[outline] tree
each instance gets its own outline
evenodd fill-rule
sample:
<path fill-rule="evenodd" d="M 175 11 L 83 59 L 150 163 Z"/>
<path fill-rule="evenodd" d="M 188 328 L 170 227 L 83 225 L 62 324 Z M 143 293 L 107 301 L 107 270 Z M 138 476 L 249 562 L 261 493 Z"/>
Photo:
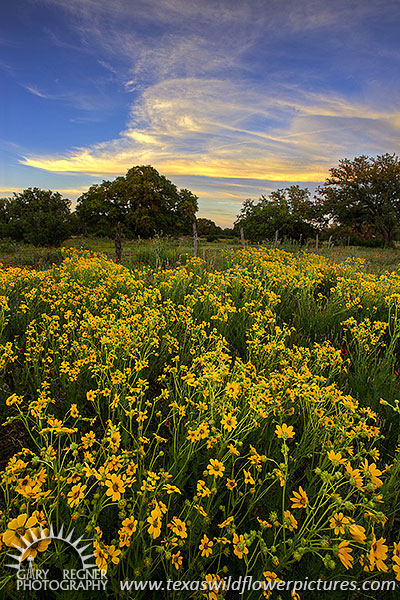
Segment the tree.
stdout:
<path fill-rule="evenodd" d="M 351 160 L 346 158 L 339 161 L 340 166 L 330 169 L 330 177 L 317 190 L 317 197 L 321 211 L 333 222 L 340 225 L 349 226 L 355 231 L 361 233 L 372 228 L 382 237 L 386 247 L 391 246 L 394 234 L 399 224 L 400 216 L 400 158 L 394 154 L 386 153 L 375 158 L 362 155 Z"/>
<path fill-rule="evenodd" d="M 8 215 L 7 210 L 8 202 L 9 202 L 7 198 L 0 198 L 0 238 L 3 238 L 8 236 Z"/>
<path fill-rule="evenodd" d="M 188 190 L 186 189 L 180 189 L 178 192 L 178 202 L 175 208 L 174 214 L 175 226 L 177 231 L 183 234 L 191 234 L 193 222 L 195 219 L 196 212 L 198 211 L 198 197 Z"/>
<path fill-rule="evenodd" d="M 223 235 L 226 237 L 235 237 L 235 232 L 233 228 L 224 228 L 223 231 Z"/>
<path fill-rule="evenodd" d="M 197 218 L 197 231 L 199 236 L 206 236 L 215 238 L 222 234 L 222 229 L 218 226 L 211 219 L 203 218 Z"/>
<path fill-rule="evenodd" d="M 118 177 L 113 181 L 103 181 L 101 185 L 96 184 L 78 198 L 76 212 L 88 231 L 107 235 L 115 227 L 118 222 L 122 223 L 125 234 L 131 237 L 139 236 L 147 238 L 152 236 L 156 233 L 189 233 L 198 208 L 197 197 L 188 190 L 184 189 L 179 190 L 175 185 L 151 166 L 138 166 L 130 168 L 125 176 Z"/>
<path fill-rule="evenodd" d="M 101 185 L 95 184 L 90 187 L 88 191 L 82 194 L 77 200 L 76 213 L 83 229 L 87 232 L 94 233 L 105 236 L 110 233 L 110 229 L 115 226 L 118 221 L 114 215 L 110 215 L 112 208 L 112 202 L 108 199 L 111 182 L 107 181 L 103 181 Z M 110 221 L 112 217 L 113 222 Z"/>
<path fill-rule="evenodd" d="M 254 241 L 272 238 L 276 230 L 280 231 L 280 236 L 285 236 L 295 239 L 305 238 L 313 235 L 314 231 L 313 221 L 314 217 L 314 206 L 310 199 L 310 193 L 308 189 L 302 189 L 297 185 L 293 185 L 287 188 L 274 191 L 267 197 L 262 195 L 257 203 L 250 199 L 244 201 L 241 212 L 238 216 L 234 228 L 236 232 L 243 226 L 247 238 Z"/>
<path fill-rule="evenodd" d="M 69 237 L 70 229 L 70 200 L 63 198 L 60 193 L 36 188 L 29 188 L 20 193 L 14 193 L 12 198 L 6 199 L 4 210 L 6 217 L 6 223 L 5 230 L 8 237 L 38 246 L 56 246 Z"/>

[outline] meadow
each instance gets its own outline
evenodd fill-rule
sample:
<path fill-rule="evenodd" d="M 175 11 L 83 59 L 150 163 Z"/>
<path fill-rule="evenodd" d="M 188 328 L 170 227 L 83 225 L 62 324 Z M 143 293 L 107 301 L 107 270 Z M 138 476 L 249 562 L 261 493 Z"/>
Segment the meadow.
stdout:
<path fill-rule="evenodd" d="M 111 259 L 115 259 L 115 246 L 114 239 L 91 236 L 75 236 L 65 241 L 61 248 L 39 247 L 10 240 L 0 240 L 0 261 L 4 267 L 26 266 L 45 270 L 54 264 L 60 264 L 63 259 L 63 250 L 70 248 L 91 251 L 104 254 Z M 300 249 L 297 241 L 282 239 L 278 244 L 279 248 L 291 253 L 305 250 L 325 257 L 332 261 L 339 263 L 355 258 L 359 269 L 379 275 L 388 270 L 395 270 L 400 263 L 400 249 L 398 245 L 389 249 L 332 244 L 329 248 L 327 240 L 320 241 L 317 249 L 314 240 L 307 240 L 304 246 Z M 135 268 L 145 264 L 154 268 L 171 267 L 186 263 L 193 255 L 193 239 L 189 236 L 178 238 L 157 236 L 151 239 L 123 240 L 122 264 L 129 268 Z M 241 249 L 240 239 L 226 237 L 211 241 L 200 237 L 199 256 L 211 266 L 218 269 L 225 268 L 224 249 Z M 274 241 L 269 240 L 255 246 L 249 243 L 249 247 L 254 247 L 271 249 L 275 248 Z"/>
<path fill-rule="evenodd" d="M 321 249 L 316 253 L 259 247 L 240 250 L 210 244 L 203 257 L 192 259 L 182 246 L 165 260 L 165 250 L 132 245 L 132 255 L 121 266 L 99 251 L 112 252 L 112 248 L 83 249 L 79 239 L 75 249 L 64 249 L 57 260 L 44 260 L 41 269 L 11 266 L 2 269 L 0 305 L 1 431 L 0 593 L 9 599 L 23 597 L 16 587 L 15 573 L 6 566 L 9 552 L 19 545 L 23 561 L 33 557 L 36 565 L 56 574 L 77 559 L 64 544 L 47 540 L 25 549 L 23 538 L 50 526 L 79 534 L 91 545 L 98 568 L 108 571 L 108 598 L 120 597 L 120 580 L 220 580 L 248 575 L 260 581 L 305 579 L 400 580 L 399 492 L 400 274 L 397 251 Z M 233 597 L 220 590 L 168 596 L 215 599 Z M 371 598 L 374 594 L 330 592 L 327 598 Z M 246 592 L 246 598 L 277 597 L 274 592 Z M 280 597 L 302 600 L 321 596 L 309 592 Z"/>

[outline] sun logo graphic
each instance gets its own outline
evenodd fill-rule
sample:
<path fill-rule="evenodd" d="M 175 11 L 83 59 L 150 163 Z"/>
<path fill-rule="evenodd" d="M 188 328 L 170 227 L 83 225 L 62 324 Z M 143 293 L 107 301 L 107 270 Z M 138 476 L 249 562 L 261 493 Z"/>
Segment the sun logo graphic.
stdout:
<path fill-rule="evenodd" d="M 64 526 L 56 533 L 51 525 L 50 529 L 36 528 L 26 530 L 25 535 L 18 540 L 20 545 L 14 544 L 14 554 L 8 553 L 7 557 L 10 561 L 6 566 L 17 570 L 17 590 L 46 591 L 81 591 L 94 590 L 105 591 L 107 582 L 106 572 L 98 569 L 94 561 L 93 553 L 84 553 L 93 544 L 82 542 L 82 536 L 74 540 L 74 529 L 64 536 Z M 81 565 L 79 569 L 62 569 L 61 577 L 49 578 L 50 569 L 39 569 L 34 563 L 37 553 L 47 549 L 51 542 L 57 541 L 68 544 L 79 557 Z"/>

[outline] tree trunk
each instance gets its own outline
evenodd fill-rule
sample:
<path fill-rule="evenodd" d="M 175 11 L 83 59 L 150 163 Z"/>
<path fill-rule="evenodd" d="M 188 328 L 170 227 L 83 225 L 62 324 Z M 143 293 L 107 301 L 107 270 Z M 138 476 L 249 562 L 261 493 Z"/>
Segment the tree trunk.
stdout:
<path fill-rule="evenodd" d="M 376 224 L 376 229 L 382 236 L 384 243 L 384 248 L 388 248 L 392 247 L 395 228 L 394 224 L 388 219 L 386 222 L 384 221 Z"/>
<path fill-rule="evenodd" d="M 386 229 L 386 228 L 382 230 L 384 241 L 384 246 L 385 248 L 389 248 L 392 246 L 393 236 L 393 231 L 390 229 Z"/>
<path fill-rule="evenodd" d="M 122 253 L 122 239 L 121 228 L 121 224 L 119 221 L 117 224 L 115 242 L 116 263 L 121 263 Z"/>

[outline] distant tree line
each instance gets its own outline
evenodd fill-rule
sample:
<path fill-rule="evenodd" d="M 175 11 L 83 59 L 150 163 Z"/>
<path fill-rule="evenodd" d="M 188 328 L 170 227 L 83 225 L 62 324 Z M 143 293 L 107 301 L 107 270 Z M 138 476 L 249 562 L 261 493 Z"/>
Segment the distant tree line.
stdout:
<path fill-rule="evenodd" d="M 198 236 L 206 238 L 207 241 L 214 241 L 217 239 L 227 237 L 234 237 L 236 232 L 231 228 L 222 228 L 216 225 L 215 222 L 210 219 L 204 218 L 197 218 L 196 220 Z"/>
<path fill-rule="evenodd" d="M 232 230 L 219 228 L 211 219 L 197 218 L 198 197 L 187 189 L 179 189 L 152 166 L 134 166 L 123 177 L 93 185 L 77 199 L 76 210 L 71 213 L 71 202 L 56 191 L 29 188 L 8 198 L 0 199 L 0 237 L 42 246 L 56 246 L 73 234 L 113 236 L 117 223 L 121 223 L 123 235 L 128 238 L 150 238 L 156 234 L 175 235 L 191 235 L 192 225 L 196 219 L 198 235 L 210 241 L 219 237 L 239 236 L 241 227 L 248 241 L 259 241 L 272 239 L 277 231 L 280 238 L 307 239 L 317 234 L 351 239 L 351 243 L 382 244 L 389 247 L 400 231 L 400 158 L 395 154 L 385 154 L 375 157 L 364 156 L 340 160 L 338 166 L 330 169 L 330 175 L 311 198 L 310 190 L 294 185 L 273 191 L 268 196 L 263 195 L 257 200 L 245 200 Z"/>
<path fill-rule="evenodd" d="M 347 239 L 356 244 L 369 244 L 390 246 L 400 229 L 400 158 L 395 154 L 386 153 L 373 158 L 364 155 L 353 159 L 341 159 L 337 167 L 330 169 L 330 175 L 322 186 L 318 187 L 312 200 L 309 189 L 302 189 L 297 185 L 271 192 L 269 196 L 261 196 L 258 202 L 246 199 L 234 225 L 236 233 L 242 226 L 248 240 L 257 241 L 271 239 L 277 230 L 280 236 L 299 240 L 319 234 L 326 236 L 334 235 L 336 239 Z"/>
<path fill-rule="evenodd" d="M 310 198 L 310 193 L 308 189 L 301 189 L 297 184 L 285 189 L 279 189 L 270 193 L 269 197 L 262 195 L 258 202 L 249 199 L 244 201 L 241 212 L 236 220 L 234 229 L 237 233 L 243 226 L 247 240 L 256 241 L 271 239 L 278 230 L 281 237 L 296 238 L 305 238 L 314 235 L 315 227 L 315 206 Z"/>

